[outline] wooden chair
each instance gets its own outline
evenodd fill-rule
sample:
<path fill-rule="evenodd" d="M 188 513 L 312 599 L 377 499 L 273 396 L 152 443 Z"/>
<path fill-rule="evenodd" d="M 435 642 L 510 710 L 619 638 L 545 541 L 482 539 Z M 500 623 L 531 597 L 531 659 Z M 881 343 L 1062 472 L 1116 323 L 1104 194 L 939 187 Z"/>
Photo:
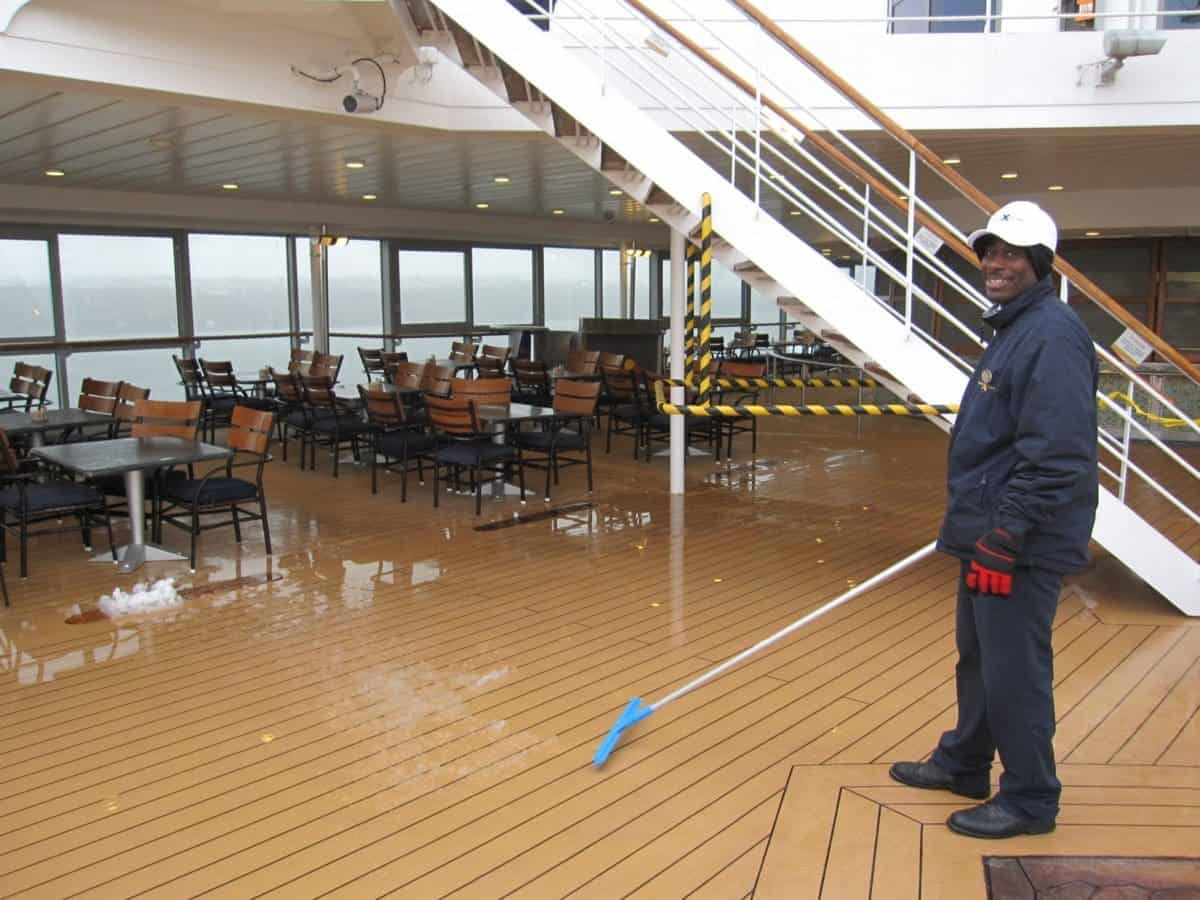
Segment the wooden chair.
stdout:
<path fill-rule="evenodd" d="M 668 376 L 656 373 L 641 372 L 638 376 L 640 383 L 639 387 L 646 416 L 643 425 L 643 438 L 646 449 L 646 461 L 651 459 L 650 447 L 655 443 L 669 443 L 671 416 L 657 411 L 655 383 L 668 380 Z M 685 446 L 690 447 L 694 441 L 702 441 L 712 448 L 719 459 L 721 418 L 685 417 Z M 663 384 L 663 395 L 670 397 L 670 387 Z"/>
<path fill-rule="evenodd" d="M 352 405 L 337 398 L 332 378 L 325 376 L 310 376 L 301 378 L 305 405 L 309 416 L 307 443 L 310 450 L 310 468 L 316 470 L 316 452 L 318 445 L 328 447 L 333 457 L 333 476 L 338 478 L 340 453 L 343 447 L 349 445 L 356 461 L 360 459 L 359 439 L 370 431 L 369 427 Z"/>
<path fill-rule="evenodd" d="M 720 460 L 720 447 L 723 435 L 726 440 L 726 457 L 731 459 L 734 435 L 741 433 L 751 432 L 752 448 L 752 456 L 757 454 L 757 431 L 758 417 L 752 416 L 747 419 L 719 418 L 715 420 L 717 431 L 716 443 L 717 459 Z M 767 365 L 766 361 L 739 361 L 723 360 L 717 371 L 717 377 L 743 378 L 752 379 L 766 377 Z M 713 397 L 713 402 L 721 405 L 733 405 L 758 404 L 760 400 L 760 391 L 759 387 L 739 388 L 723 388 L 717 387 Z"/>
<path fill-rule="evenodd" d="M 400 351 L 396 352 L 383 352 L 381 355 L 381 361 L 383 365 L 383 379 L 387 380 L 394 367 L 400 364 L 408 362 L 408 355 L 406 351 Z"/>
<path fill-rule="evenodd" d="M 431 396 L 450 397 L 455 386 L 454 369 L 450 367 L 431 365 L 427 364 L 421 379 L 420 389 L 425 396 Z"/>
<path fill-rule="evenodd" d="M 215 440 L 216 422 L 228 422 L 229 412 L 236 403 L 233 397 L 225 397 L 215 403 L 211 400 L 202 368 L 198 360 L 186 357 L 172 356 L 185 392 L 186 401 L 199 401 L 202 405 L 201 434 Z"/>
<path fill-rule="evenodd" d="M 398 462 L 401 475 L 401 502 L 407 502 L 407 478 L 411 461 L 416 463 L 420 483 L 424 484 L 424 459 L 436 446 L 436 440 L 419 426 L 412 423 L 399 396 L 377 385 L 359 385 L 358 389 L 370 429 L 371 493 L 377 493 L 377 465 L 379 457 L 383 457 L 383 469 L 390 472 Z"/>
<path fill-rule="evenodd" d="M 598 367 L 601 354 L 596 351 L 573 350 L 568 352 L 565 367 L 566 373 L 574 375 L 598 375 Z"/>
<path fill-rule="evenodd" d="M 209 422 L 215 439 L 215 424 L 227 424 L 233 407 L 240 405 L 263 411 L 274 411 L 275 407 L 274 399 L 250 396 L 238 382 L 231 361 L 212 361 L 201 358 L 199 362 L 208 391 L 208 404 L 215 414 Z"/>
<path fill-rule="evenodd" d="M 314 377 L 325 377 L 330 379 L 335 385 L 338 381 L 344 358 L 342 354 L 327 354 L 317 351 L 312 365 L 308 374 Z"/>
<path fill-rule="evenodd" d="M 484 344 L 475 359 L 478 377 L 499 377 L 503 375 L 511 354 L 511 348 Z"/>
<path fill-rule="evenodd" d="M 621 367 L 614 367 L 601 364 L 599 368 L 602 376 L 602 389 L 607 407 L 608 416 L 605 452 L 610 453 L 612 435 L 634 437 L 633 457 L 638 460 L 640 449 L 645 442 L 645 427 L 649 412 L 646 408 L 634 373 Z"/>
<path fill-rule="evenodd" d="M 202 420 L 202 404 L 198 401 L 154 401 L 146 399 L 134 403 L 134 420 L 131 426 L 131 437 L 169 436 L 189 440 L 196 440 Z"/>
<path fill-rule="evenodd" d="M 476 355 L 477 345 L 471 343 L 453 342 L 451 351 L 450 360 L 457 362 L 474 362 Z"/>
<path fill-rule="evenodd" d="M 384 360 L 384 350 L 360 347 L 356 347 L 367 382 L 382 380 L 387 372 Z"/>
<path fill-rule="evenodd" d="M 597 352 L 597 367 L 607 367 L 611 369 L 624 369 L 626 360 L 626 355 L 617 353 Z"/>
<path fill-rule="evenodd" d="M 458 380 L 453 383 L 453 396 L 470 398 L 478 405 L 495 405 L 506 406 L 511 402 L 512 386 L 512 379 L 505 377 L 498 378 L 482 378 L 471 380 Z"/>
<path fill-rule="evenodd" d="M 52 472 L 33 461 L 19 461 L 10 444 L 6 432 L 0 427 L 0 559 L 6 558 L 5 538 L 9 530 L 16 531 L 19 540 L 20 578 L 28 576 L 28 541 L 31 536 L 72 531 L 77 527 L 58 524 L 66 515 L 77 518 L 85 551 L 91 551 L 91 529 L 97 521 L 102 521 L 107 533 L 114 563 L 117 559 L 109 514 L 103 495 L 95 485 L 56 478 Z M 32 530 L 29 526 L 52 522 L 49 527 Z"/>
<path fill-rule="evenodd" d="M 301 376 L 292 371 L 280 372 L 270 366 L 268 370 L 274 387 L 275 418 L 278 435 L 282 448 L 283 461 L 288 461 L 288 446 L 293 432 L 299 435 L 302 443 L 301 468 L 304 469 L 304 454 L 303 449 L 307 441 L 311 423 L 308 408 L 305 402 L 301 382 Z"/>
<path fill-rule="evenodd" d="M 59 439 L 62 443 L 75 440 L 102 439 L 113 438 L 117 423 L 114 415 L 117 405 L 121 382 L 111 382 L 88 378 L 84 378 L 80 388 L 80 393 L 76 405 L 78 409 L 109 418 L 107 423 L 99 421 L 94 425 L 82 426 L 65 430 Z"/>
<path fill-rule="evenodd" d="M 270 460 L 269 447 L 274 416 L 270 413 L 238 405 L 233 411 L 225 442 L 235 455 L 199 478 L 174 479 L 163 484 L 162 496 L 165 507 L 159 514 L 159 520 L 190 532 L 190 569 L 195 572 L 198 537 L 201 531 L 231 525 L 238 543 L 242 541 L 241 524 L 242 519 L 261 522 L 266 554 L 270 556 L 272 552 L 263 478 L 264 465 Z M 253 481 L 234 477 L 233 469 L 251 467 L 256 474 Z M 228 519 L 201 524 L 201 517 L 228 512 Z"/>
<path fill-rule="evenodd" d="M 593 491 L 591 440 L 590 431 L 602 385 L 597 381 L 558 380 L 552 404 L 557 417 L 549 423 L 547 430 L 518 432 L 514 441 L 525 451 L 531 451 L 544 457 L 544 461 L 527 460 L 526 465 L 546 468 L 544 500 L 550 501 L 551 476 L 558 485 L 560 466 L 586 464 L 588 493 Z M 583 457 L 564 455 L 572 452 L 583 452 Z M 567 426 L 576 425 L 577 430 L 572 430 Z"/>
<path fill-rule="evenodd" d="M 513 401 L 548 407 L 552 401 L 552 389 L 548 370 L 545 362 L 519 359 L 512 362 L 514 380 Z"/>
<path fill-rule="evenodd" d="M 18 362 L 14 365 L 13 376 L 9 384 L 9 390 L 17 396 L 6 400 L 9 409 L 28 412 L 32 409 L 45 406 L 49 387 L 52 377 L 52 372 L 44 367 Z"/>
<path fill-rule="evenodd" d="M 139 387 L 128 382 L 121 382 L 119 388 L 113 413 L 114 423 L 112 437 L 116 438 L 124 436 L 129 433 L 136 418 L 136 403 L 141 400 L 148 400 L 151 393 L 150 389 Z"/>
<path fill-rule="evenodd" d="M 495 470 L 493 475 L 487 480 L 506 479 L 513 462 L 517 465 L 520 480 L 521 502 L 525 502 L 524 468 L 520 448 L 515 444 L 494 442 L 493 435 L 480 430 L 475 400 L 467 396 L 445 398 L 431 395 L 426 400 L 430 423 L 435 437 L 442 439 L 430 457 L 434 467 L 434 506 L 438 508 L 440 493 L 440 474 L 443 467 L 452 470 L 456 484 L 463 469 L 468 470 L 475 497 L 475 515 L 481 514 L 483 472 L 485 468 Z"/>
<path fill-rule="evenodd" d="M 315 351 L 299 349 L 291 349 L 288 370 L 288 371 L 298 375 L 308 375 L 316 357 Z"/>
<path fill-rule="evenodd" d="M 390 365 L 388 371 L 388 380 L 394 385 L 421 389 L 421 383 L 428 369 L 433 367 L 430 364 L 404 361 L 399 361 Z"/>

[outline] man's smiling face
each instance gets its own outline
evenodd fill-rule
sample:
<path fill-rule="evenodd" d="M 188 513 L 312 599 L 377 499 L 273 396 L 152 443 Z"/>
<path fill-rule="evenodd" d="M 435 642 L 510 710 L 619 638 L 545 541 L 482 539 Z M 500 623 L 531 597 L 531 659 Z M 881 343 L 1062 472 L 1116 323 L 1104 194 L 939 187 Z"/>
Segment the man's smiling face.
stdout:
<path fill-rule="evenodd" d="M 981 257 L 981 268 L 984 278 L 985 295 L 994 303 L 1003 304 L 1011 301 L 1036 284 L 1038 279 L 1025 249 L 1011 245 L 998 238 L 991 238 L 984 248 Z"/>

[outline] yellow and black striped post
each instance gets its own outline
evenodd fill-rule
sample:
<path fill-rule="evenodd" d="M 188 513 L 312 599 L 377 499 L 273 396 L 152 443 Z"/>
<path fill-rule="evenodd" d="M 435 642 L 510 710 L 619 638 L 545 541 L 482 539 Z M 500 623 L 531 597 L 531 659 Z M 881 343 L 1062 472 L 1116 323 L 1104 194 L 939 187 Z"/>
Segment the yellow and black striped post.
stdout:
<path fill-rule="evenodd" d="M 745 377 L 722 376 L 711 380 L 714 386 L 724 388 L 739 388 L 743 389 L 777 387 L 855 388 L 872 388 L 877 386 L 877 382 L 872 379 L 842 378 L 806 378 L 793 376 Z M 686 380 L 663 378 L 662 382 L 669 387 L 686 386 Z"/>
<path fill-rule="evenodd" d="M 685 324 L 685 376 L 682 383 L 690 387 L 694 382 L 696 343 L 696 316 L 695 265 L 697 254 L 697 248 L 689 241 L 686 245 L 686 256 L 685 260 L 686 272 Z"/>
<path fill-rule="evenodd" d="M 740 405 L 678 405 L 665 401 L 665 390 L 668 380 L 660 379 L 655 381 L 655 395 L 658 411 L 665 414 L 709 418 L 742 418 L 776 416 L 796 417 L 809 416 L 907 416 L 911 417 L 951 415 L 959 412 L 958 404 L 903 404 L 767 405 L 752 404 Z"/>
<path fill-rule="evenodd" d="M 710 345 L 712 332 L 712 225 L 711 194 L 703 193 L 702 199 L 701 246 L 701 280 L 700 291 L 701 301 L 699 321 L 699 346 L 697 355 L 698 381 L 701 398 L 707 402 L 712 390 L 710 366 L 712 361 Z"/>

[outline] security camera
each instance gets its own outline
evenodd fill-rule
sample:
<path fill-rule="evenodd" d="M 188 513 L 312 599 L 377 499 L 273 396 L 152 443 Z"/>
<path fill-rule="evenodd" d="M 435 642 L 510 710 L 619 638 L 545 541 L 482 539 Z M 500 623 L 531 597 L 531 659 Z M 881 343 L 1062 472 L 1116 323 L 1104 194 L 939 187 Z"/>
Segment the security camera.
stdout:
<path fill-rule="evenodd" d="M 1130 57 L 1158 55 L 1166 44 L 1166 37 L 1156 32 L 1133 29 L 1107 30 L 1103 36 L 1103 48 L 1106 56 L 1113 59 L 1122 60 Z"/>
<path fill-rule="evenodd" d="M 356 88 L 352 93 L 344 96 L 342 103 L 344 111 L 348 113 L 370 113 L 379 110 L 382 104 L 382 98 Z"/>

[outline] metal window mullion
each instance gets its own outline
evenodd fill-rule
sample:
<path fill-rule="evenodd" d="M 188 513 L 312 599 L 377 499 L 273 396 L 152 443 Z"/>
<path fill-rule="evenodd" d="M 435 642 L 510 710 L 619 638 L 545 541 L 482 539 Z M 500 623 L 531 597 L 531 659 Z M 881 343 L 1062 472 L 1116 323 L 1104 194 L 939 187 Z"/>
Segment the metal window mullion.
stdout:
<path fill-rule="evenodd" d="M 299 291 L 296 246 L 296 236 L 288 235 L 285 240 L 285 250 L 288 308 L 288 329 L 291 334 L 289 341 L 292 349 L 298 349 L 300 345 Z"/>
<path fill-rule="evenodd" d="M 593 314 L 594 318 L 603 318 L 604 314 L 603 299 L 604 286 L 603 279 L 603 251 L 600 247 L 593 250 L 594 256 L 594 307 Z"/>
<path fill-rule="evenodd" d="M 398 301 L 396 291 L 396 279 L 395 262 L 398 255 L 392 251 L 392 246 L 390 240 L 381 240 L 379 243 L 382 315 L 382 328 L 384 335 L 394 334 L 398 323 Z M 384 349 L 389 352 L 395 351 L 395 339 L 386 336 L 381 342 Z"/>
<path fill-rule="evenodd" d="M 539 245 L 533 248 L 531 256 L 533 293 L 532 325 L 544 327 L 545 321 L 544 247 Z"/>
<path fill-rule="evenodd" d="M 473 272 L 473 248 L 469 247 L 463 252 L 464 268 L 464 296 L 465 310 L 464 319 L 469 331 L 475 328 L 474 307 Z M 467 335 L 468 343 L 471 335 Z"/>
<path fill-rule="evenodd" d="M 183 351 L 184 357 L 195 357 L 196 348 L 193 300 L 190 267 L 190 257 L 187 233 L 182 231 L 172 232 L 175 261 L 175 274 L 178 336 L 187 339 Z"/>
<path fill-rule="evenodd" d="M 58 236 L 55 232 L 47 240 L 48 260 L 55 342 L 59 347 L 54 351 L 56 377 L 58 381 L 57 392 L 59 409 L 64 409 L 68 406 L 67 373 L 67 352 L 60 347 L 66 342 L 65 315 L 63 297 Z"/>

